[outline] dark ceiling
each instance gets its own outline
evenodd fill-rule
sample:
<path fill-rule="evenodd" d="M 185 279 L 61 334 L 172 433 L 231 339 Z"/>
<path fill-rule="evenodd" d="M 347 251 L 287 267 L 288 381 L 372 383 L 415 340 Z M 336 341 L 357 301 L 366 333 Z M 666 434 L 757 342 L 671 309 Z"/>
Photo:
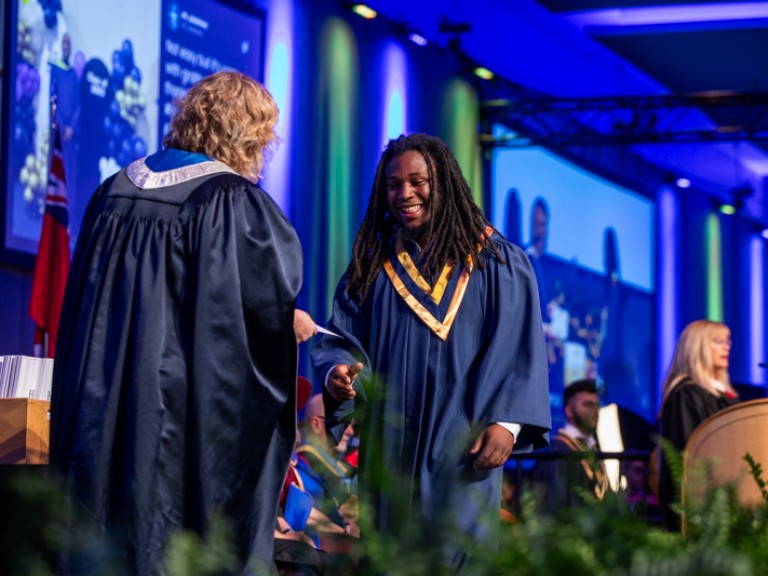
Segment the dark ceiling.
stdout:
<path fill-rule="evenodd" d="M 713 130 L 719 135 L 730 134 L 733 138 L 720 163 L 722 177 L 706 182 L 710 188 L 719 186 L 727 199 L 729 193 L 748 201 L 747 211 L 753 219 L 765 224 L 766 214 L 766 188 L 765 173 L 768 160 L 768 22 L 768 2 L 699 2 L 677 0 L 674 4 L 658 0 L 635 1 L 629 0 L 537 0 L 553 15 L 576 25 L 585 37 L 595 40 L 661 84 L 673 95 L 712 95 L 718 104 L 699 106 L 705 116 L 713 121 Z M 681 168 L 694 177 L 705 173 L 700 164 L 693 160 Z M 645 150 L 663 166 L 665 149 Z M 740 159 L 742 149 L 749 147 L 749 160 Z"/>
<path fill-rule="evenodd" d="M 569 14 L 586 11 L 599 11 L 645 7 L 688 6 L 692 8 L 710 7 L 716 15 L 716 7 L 726 11 L 729 4 L 736 5 L 751 4 L 755 6 L 766 5 L 763 18 L 737 19 L 721 21 L 615 26 L 585 26 L 583 32 L 644 71 L 676 93 L 715 91 L 731 91 L 741 93 L 768 91 L 768 5 L 763 2 L 714 2 L 677 0 L 673 3 L 656 0 L 635 1 L 631 0 L 538 0 L 539 4 L 555 15 L 565 16 Z"/>
<path fill-rule="evenodd" d="M 768 2 L 718 2 L 675 0 L 487 0 L 432 2 L 413 0 L 371 0 L 371 4 L 388 18 L 419 29 L 429 40 L 447 45 L 449 38 L 440 28 L 440 22 L 467 23 L 470 31 L 460 34 L 460 51 L 527 92 L 515 106 L 518 111 L 527 107 L 528 125 L 551 126 L 548 143 L 581 145 L 588 132 L 604 138 L 599 144 L 620 147 L 671 174 L 689 176 L 698 190 L 720 199 L 732 199 L 736 194 L 745 201 L 744 215 L 768 226 L 766 205 L 768 168 Z"/>

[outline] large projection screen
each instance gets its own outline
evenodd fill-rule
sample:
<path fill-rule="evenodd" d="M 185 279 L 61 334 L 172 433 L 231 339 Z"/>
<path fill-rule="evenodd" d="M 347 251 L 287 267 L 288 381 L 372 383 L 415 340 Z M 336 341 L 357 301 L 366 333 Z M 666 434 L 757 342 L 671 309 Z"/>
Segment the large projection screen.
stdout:
<path fill-rule="evenodd" d="M 11 0 L 10 19 L 6 32 L 12 37 L 5 81 L 10 82 L 6 137 L 4 252 L 36 255 L 40 233 L 47 181 L 52 96 L 56 101 L 56 119 L 61 128 L 69 211 L 70 238 L 74 245 L 87 201 L 100 182 L 133 160 L 159 148 L 173 108 L 173 100 L 198 79 L 220 69 L 236 69 L 262 81 L 263 76 L 264 12 L 236 1 L 192 0 L 61 0 L 61 10 L 52 8 L 58 3 L 36 0 Z"/>
<path fill-rule="evenodd" d="M 597 378 L 604 388 L 603 403 L 615 402 L 653 422 L 654 416 L 654 332 L 655 278 L 654 249 L 655 203 L 646 197 L 594 175 L 540 147 L 493 149 L 491 165 L 491 222 L 512 241 L 523 247 L 528 254 L 538 277 L 548 354 L 553 418 L 560 424 L 563 419 L 562 396 L 565 385 L 582 378 Z M 496 132 L 506 129 L 497 125 Z"/>

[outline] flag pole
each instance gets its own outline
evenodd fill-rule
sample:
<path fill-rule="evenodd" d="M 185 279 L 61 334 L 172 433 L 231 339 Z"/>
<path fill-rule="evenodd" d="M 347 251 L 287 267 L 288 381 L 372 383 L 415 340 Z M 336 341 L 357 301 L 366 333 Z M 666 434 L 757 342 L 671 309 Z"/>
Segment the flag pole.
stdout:
<path fill-rule="evenodd" d="M 52 79 L 49 111 L 49 120 L 48 151 L 46 161 L 46 165 L 49 173 L 46 174 L 47 180 L 50 180 L 52 157 L 54 150 L 53 141 L 54 143 L 54 132 L 56 128 L 57 92 L 55 80 Z M 43 358 L 47 356 L 48 346 L 49 342 L 48 333 L 42 326 L 36 323 L 35 333 L 33 345 L 33 357 Z M 46 197 L 47 195 L 47 186 L 46 188 Z"/>
<path fill-rule="evenodd" d="M 56 115 L 57 107 L 57 87 L 55 81 L 51 84 L 50 111 L 50 124 L 48 166 L 48 176 L 41 234 L 33 279 L 29 313 L 36 326 L 33 353 L 54 358 L 56 339 L 70 262 L 66 179 L 61 142 Z"/>

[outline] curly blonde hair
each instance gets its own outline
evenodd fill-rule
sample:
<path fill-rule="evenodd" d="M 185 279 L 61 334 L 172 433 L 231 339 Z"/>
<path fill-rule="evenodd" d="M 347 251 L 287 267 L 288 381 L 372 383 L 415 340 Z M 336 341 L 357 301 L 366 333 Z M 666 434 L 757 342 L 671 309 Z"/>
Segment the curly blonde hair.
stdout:
<path fill-rule="evenodd" d="M 697 320 L 687 325 L 680 336 L 677 345 L 672 362 L 664 382 L 664 397 L 682 381 L 688 378 L 714 395 L 720 396 L 721 392 L 712 385 L 712 379 L 716 380 L 725 385 L 726 389 L 733 392 L 729 377 L 728 371 L 724 369 L 715 369 L 712 360 L 711 342 L 716 338 L 729 339 L 731 333 L 729 327 L 722 323 L 708 320 Z"/>
<path fill-rule="evenodd" d="M 177 111 L 171 121 L 170 129 L 163 141 L 165 147 L 173 148 L 202 153 L 225 163 L 245 178 L 256 182 L 261 175 L 261 169 L 271 153 L 271 148 L 279 139 L 274 130 L 278 117 L 278 107 L 269 92 L 258 82 L 240 72 L 232 71 L 220 71 L 202 79 L 192 86 L 185 96 L 175 102 Z"/>

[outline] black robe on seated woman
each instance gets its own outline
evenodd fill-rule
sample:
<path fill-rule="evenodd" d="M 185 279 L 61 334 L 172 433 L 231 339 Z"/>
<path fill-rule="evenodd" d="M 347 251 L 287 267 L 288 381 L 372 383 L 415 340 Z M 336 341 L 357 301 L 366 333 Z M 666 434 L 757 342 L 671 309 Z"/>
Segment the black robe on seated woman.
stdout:
<path fill-rule="evenodd" d="M 710 416 L 738 402 L 738 398 L 725 395 L 715 395 L 689 379 L 685 379 L 671 391 L 663 403 L 659 421 L 661 436 L 670 442 L 677 451 L 682 452 L 695 428 Z M 680 516 L 670 509 L 669 504 L 678 500 L 670 471 L 662 455 L 659 479 L 659 500 L 664 516 L 664 524 L 671 529 L 680 529 Z"/>

